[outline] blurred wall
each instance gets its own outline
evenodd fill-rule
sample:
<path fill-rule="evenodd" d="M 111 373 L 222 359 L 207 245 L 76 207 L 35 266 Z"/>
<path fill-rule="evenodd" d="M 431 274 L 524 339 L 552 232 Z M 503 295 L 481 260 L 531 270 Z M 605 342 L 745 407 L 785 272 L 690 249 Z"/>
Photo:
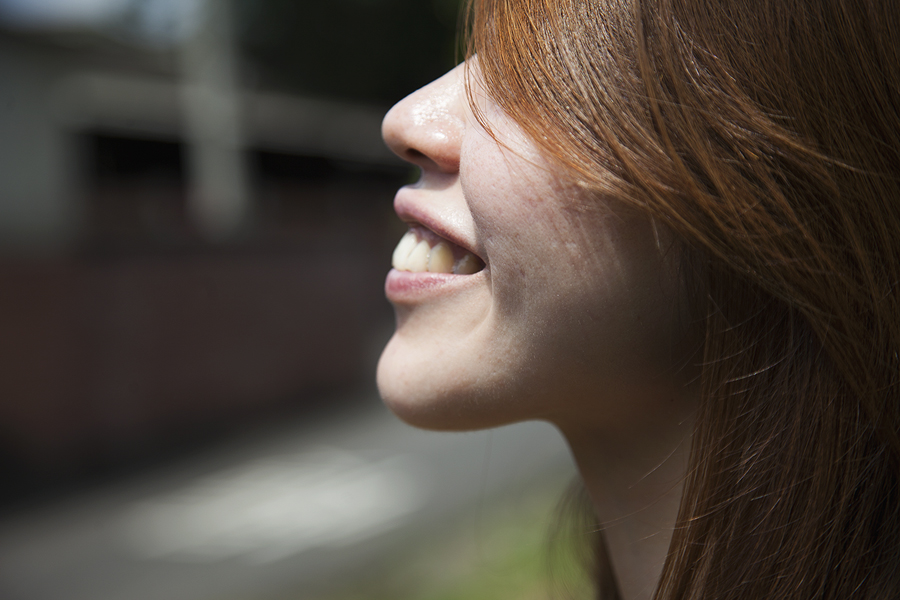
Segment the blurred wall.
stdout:
<path fill-rule="evenodd" d="M 0 463 L 53 472 L 103 457 L 127 456 L 166 441 L 174 431 L 188 436 L 218 423 L 249 421 L 278 407 L 302 405 L 319 392 L 371 384 L 375 345 L 390 327 L 391 312 L 381 292 L 391 248 L 404 230 L 390 210 L 393 193 L 410 175 L 380 141 L 380 119 L 389 104 L 451 64 L 454 24 L 447 20 L 449 2 L 385 1 L 381 10 L 349 0 L 337 0 L 326 9 L 339 18 L 315 26 L 334 43 L 345 42 L 388 70 L 381 79 L 367 66 L 366 76 L 393 82 L 388 86 L 345 85 L 359 75 L 353 53 L 310 54 L 295 42 L 323 6 L 263 0 L 237 3 L 241 17 L 233 37 L 232 124 L 240 134 L 230 151 L 246 172 L 246 203 L 237 223 L 211 235 L 192 208 L 195 161 L 189 159 L 199 137 L 191 134 L 183 56 L 185 38 L 147 44 L 121 23 L 27 28 L 0 25 L 0 381 Z M 411 43 L 385 24 L 408 13 L 409 18 L 427 16 L 424 36 L 445 51 L 425 68 L 419 51 L 415 67 L 389 59 Z M 316 77 L 293 79 L 287 58 L 312 64 Z"/>
<path fill-rule="evenodd" d="M 78 228 L 82 217 L 73 188 L 74 157 L 70 139 L 56 120 L 56 89 L 65 69 L 52 54 L 10 38 L 0 39 L 0 153 L 0 246 L 8 250 L 24 248 L 31 251 L 68 245 Z"/>

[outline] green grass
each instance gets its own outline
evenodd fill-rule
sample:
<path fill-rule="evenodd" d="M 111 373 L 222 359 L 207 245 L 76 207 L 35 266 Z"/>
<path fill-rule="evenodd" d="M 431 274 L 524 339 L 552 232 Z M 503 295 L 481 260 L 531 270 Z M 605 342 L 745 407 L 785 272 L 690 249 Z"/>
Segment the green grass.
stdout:
<path fill-rule="evenodd" d="M 556 504 L 563 491 L 557 485 L 550 489 L 540 489 L 474 509 L 415 541 L 379 566 L 332 595 L 321 597 L 316 600 L 503 600 L 586 599 L 591 597 L 589 582 L 579 566 L 577 545 L 581 534 L 570 528 L 556 526 Z M 548 541 L 551 530 L 562 534 L 552 547 Z"/>

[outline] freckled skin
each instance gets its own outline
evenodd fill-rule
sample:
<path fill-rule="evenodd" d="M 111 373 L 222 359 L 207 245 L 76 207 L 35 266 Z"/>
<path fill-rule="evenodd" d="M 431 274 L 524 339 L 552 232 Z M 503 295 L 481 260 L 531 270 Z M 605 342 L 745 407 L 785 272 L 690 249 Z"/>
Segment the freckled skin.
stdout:
<path fill-rule="evenodd" d="M 684 329 L 684 302 L 674 275 L 674 254 L 667 243 L 660 245 L 650 221 L 612 199 L 590 196 L 559 179 L 520 130 L 475 87 L 477 101 L 504 146 L 500 146 L 476 123 L 467 103 L 461 66 L 403 100 L 387 114 L 383 127 L 386 142 L 402 157 L 422 167 L 422 179 L 405 192 L 437 214 L 444 224 L 475 242 L 472 249 L 488 264 L 476 283 L 424 301 L 397 304 L 398 328 L 381 357 L 377 383 L 387 405 L 402 418 L 419 427 L 442 429 L 472 429 L 537 418 L 549 420 L 563 429 L 591 429 L 624 432 L 643 426 L 649 413 L 666 419 L 687 409 L 674 399 L 682 393 L 688 374 L 679 369 L 689 352 Z"/>

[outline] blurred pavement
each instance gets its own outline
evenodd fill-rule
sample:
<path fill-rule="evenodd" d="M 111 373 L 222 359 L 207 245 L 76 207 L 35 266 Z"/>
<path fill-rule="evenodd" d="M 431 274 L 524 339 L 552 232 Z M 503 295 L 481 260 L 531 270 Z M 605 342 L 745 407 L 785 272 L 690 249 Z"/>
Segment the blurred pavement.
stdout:
<path fill-rule="evenodd" d="M 0 598 L 7 600 L 208 600 L 274 598 L 314 598 L 401 548 L 406 548 L 447 520 L 492 498 L 549 481 L 563 482 L 575 472 L 564 443 L 556 430 L 546 423 L 527 423 L 486 432 L 444 433 L 418 431 L 396 420 L 375 397 L 347 408 L 250 433 L 182 462 L 0 521 Z"/>

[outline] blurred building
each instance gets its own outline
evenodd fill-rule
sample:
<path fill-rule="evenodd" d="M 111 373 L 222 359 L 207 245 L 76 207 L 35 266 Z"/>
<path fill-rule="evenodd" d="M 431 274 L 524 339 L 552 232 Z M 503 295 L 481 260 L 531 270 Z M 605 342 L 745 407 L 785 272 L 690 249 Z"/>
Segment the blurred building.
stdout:
<path fill-rule="evenodd" d="M 233 53 L 226 15 L 211 16 L 180 44 L 141 44 L 81 27 L 7 28 L 0 30 L 0 374 L 0 450 L 13 462 L 57 468 L 93 457 L 138 454 L 174 434 L 256 414 L 272 406 L 300 402 L 312 392 L 354 384 L 371 375 L 373 336 L 382 335 L 390 314 L 380 292 L 396 230 L 389 199 L 406 172 L 383 146 L 379 131 L 384 108 L 256 90 L 246 85 L 246 68 Z"/>

